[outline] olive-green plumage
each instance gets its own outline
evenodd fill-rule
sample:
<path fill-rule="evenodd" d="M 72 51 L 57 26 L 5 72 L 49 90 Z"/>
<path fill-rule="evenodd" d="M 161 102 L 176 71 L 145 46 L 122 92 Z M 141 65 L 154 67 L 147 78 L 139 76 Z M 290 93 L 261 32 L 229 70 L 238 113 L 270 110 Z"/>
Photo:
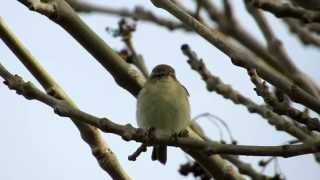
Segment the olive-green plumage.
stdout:
<path fill-rule="evenodd" d="M 157 65 L 153 70 L 150 76 L 138 96 L 137 107 L 137 122 L 138 126 L 147 130 L 151 128 L 154 128 L 159 131 L 163 131 L 171 134 L 178 133 L 185 129 L 189 124 L 191 120 L 190 114 L 190 110 L 188 98 L 188 93 L 184 87 L 176 80 L 174 69 L 167 65 Z M 159 146 L 155 146 L 152 155 L 152 160 L 158 160 L 165 165 L 166 162 L 167 150 L 166 146 L 157 145 Z"/>

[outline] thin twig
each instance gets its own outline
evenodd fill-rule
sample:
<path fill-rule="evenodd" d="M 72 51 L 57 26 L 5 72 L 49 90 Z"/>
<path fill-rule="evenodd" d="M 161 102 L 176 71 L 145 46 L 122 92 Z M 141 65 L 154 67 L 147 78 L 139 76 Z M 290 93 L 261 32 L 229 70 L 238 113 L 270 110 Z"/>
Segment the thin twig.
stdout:
<path fill-rule="evenodd" d="M 161 17 L 155 14 L 151 11 L 145 9 L 145 8 L 138 6 L 136 7 L 132 10 L 125 8 L 119 8 L 119 9 L 111 7 L 104 5 L 105 6 L 98 5 L 88 2 L 86 2 L 82 0 L 66 0 L 73 8 L 75 10 L 78 12 L 83 13 L 100 13 L 104 14 L 117 16 L 131 18 L 135 20 L 140 20 L 146 22 L 152 23 L 166 28 L 171 31 L 176 30 L 182 30 L 189 31 L 191 30 L 181 23 L 175 21 L 167 18 Z"/>
<path fill-rule="evenodd" d="M 142 143 L 139 147 L 132 155 L 128 156 L 128 160 L 133 161 L 135 161 L 139 155 L 143 152 L 146 152 L 147 150 L 147 145 L 146 143 Z"/>
<path fill-rule="evenodd" d="M 118 23 L 118 33 L 117 35 L 121 36 L 122 40 L 125 44 L 130 52 L 130 58 L 130 62 L 126 61 L 129 63 L 131 63 L 135 65 L 144 76 L 146 78 L 148 78 L 149 74 L 148 70 L 146 66 L 143 58 L 142 55 L 137 53 L 133 45 L 132 39 L 133 33 L 136 29 L 136 24 L 131 24 L 124 19 L 121 19 Z"/>
<path fill-rule="evenodd" d="M 266 83 L 262 81 L 258 75 L 255 70 L 248 70 L 248 73 L 252 81 L 256 87 L 255 90 L 259 96 L 261 96 L 268 105 L 277 113 L 281 115 L 286 115 L 290 117 L 294 120 L 305 125 L 310 130 L 315 130 L 319 132 L 320 132 L 320 123 L 319 119 L 315 118 L 312 118 L 305 113 L 293 107 L 291 107 L 286 103 L 281 103 L 276 97 L 271 94 L 268 87 Z"/>

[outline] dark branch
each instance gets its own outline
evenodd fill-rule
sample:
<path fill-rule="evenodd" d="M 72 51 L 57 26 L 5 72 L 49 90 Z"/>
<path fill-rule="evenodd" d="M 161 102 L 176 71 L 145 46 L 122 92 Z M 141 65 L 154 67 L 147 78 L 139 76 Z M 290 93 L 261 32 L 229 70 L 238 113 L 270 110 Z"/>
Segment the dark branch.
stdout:
<path fill-rule="evenodd" d="M 256 7 L 270 12 L 274 14 L 275 16 L 283 18 L 284 17 L 290 17 L 299 19 L 305 22 L 320 22 L 320 13 L 316 11 L 311 11 L 298 7 L 292 6 L 291 4 L 285 3 L 279 3 L 278 1 L 262 0 L 251 0 L 251 3 Z"/>

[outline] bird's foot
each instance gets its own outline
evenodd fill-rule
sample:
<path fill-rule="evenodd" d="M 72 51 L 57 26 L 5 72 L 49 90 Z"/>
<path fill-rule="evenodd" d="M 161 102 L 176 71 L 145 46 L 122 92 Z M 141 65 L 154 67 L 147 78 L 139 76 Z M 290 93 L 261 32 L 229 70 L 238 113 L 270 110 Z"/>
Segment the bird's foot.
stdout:
<path fill-rule="evenodd" d="M 155 137 L 155 133 L 156 129 L 154 127 L 150 127 L 147 132 L 147 135 L 150 140 L 154 139 Z"/>
<path fill-rule="evenodd" d="M 178 140 L 178 138 L 185 137 L 189 136 L 188 135 L 188 131 L 186 130 L 181 130 L 183 131 L 173 133 L 171 137 L 174 142 L 177 142 Z"/>
<path fill-rule="evenodd" d="M 178 133 L 178 137 L 187 137 L 188 135 L 188 131 L 189 130 L 185 129 L 183 130 Z"/>

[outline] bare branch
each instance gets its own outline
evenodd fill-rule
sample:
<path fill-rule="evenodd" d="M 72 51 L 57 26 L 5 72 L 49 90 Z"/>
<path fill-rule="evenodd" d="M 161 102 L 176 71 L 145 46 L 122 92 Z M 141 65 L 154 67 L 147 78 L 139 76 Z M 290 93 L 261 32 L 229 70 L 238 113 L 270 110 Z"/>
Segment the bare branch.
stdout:
<path fill-rule="evenodd" d="M 137 20 L 139 20 L 151 23 L 167 28 L 169 30 L 179 30 L 181 29 L 186 31 L 190 31 L 190 29 L 188 28 L 183 24 L 167 18 L 161 17 L 157 15 L 152 12 L 147 10 L 142 7 L 138 6 L 134 9 L 132 10 L 124 8 L 117 9 L 112 7 L 106 6 L 96 5 L 92 3 L 87 2 L 80 0 L 66 0 L 73 9 L 78 12 L 83 13 L 99 13 L 117 16 L 131 18 Z"/>
<path fill-rule="evenodd" d="M 231 155 L 223 155 L 223 158 L 227 159 L 229 161 L 235 166 L 238 168 L 239 172 L 250 177 L 253 180 L 267 180 L 272 178 L 263 174 L 256 171 L 250 164 L 240 160 L 241 159 L 237 156 Z"/>
<path fill-rule="evenodd" d="M 301 88 L 294 84 L 280 73 L 271 68 L 264 63 L 257 57 L 251 52 L 233 43 L 226 37 L 218 31 L 212 30 L 203 25 L 194 18 L 176 6 L 171 1 L 167 0 L 151 0 L 154 5 L 158 7 L 166 10 L 186 24 L 192 28 L 200 35 L 213 45 L 229 56 L 234 64 L 246 68 L 256 68 L 260 76 L 275 86 L 279 88 L 288 94 L 293 101 L 300 103 L 308 107 L 316 112 L 320 113 L 320 101 L 316 99 L 311 95 Z"/>
<path fill-rule="evenodd" d="M 316 0 L 288 0 L 292 3 L 297 6 L 300 6 L 306 9 L 315 10 L 320 10 L 320 1 Z"/>
<path fill-rule="evenodd" d="M 285 73 L 286 71 L 277 60 L 272 56 L 270 54 L 264 46 L 255 38 L 248 32 L 245 29 L 236 19 L 237 18 L 233 17 L 233 13 L 229 12 L 229 16 L 226 15 L 226 12 L 220 12 L 218 8 L 214 5 L 212 1 L 208 0 L 200 0 L 203 4 L 203 5 L 211 20 L 217 23 L 219 28 L 223 33 L 232 37 L 236 40 L 242 45 L 249 49 L 263 59 L 260 59 L 264 61 L 268 64 L 279 71 L 279 72 L 283 72 Z M 226 4 L 227 11 L 230 11 L 231 11 L 230 2 Z"/>
<path fill-rule="evenodd" d="M 290 117 L 294 120 L 305 125 L 306 125 L 309 130 L 316 130 L 320 133 L 320 123 L 319 119 L 310 117 L 305 113 L 295 108 L 289 106 L 288 104 L 279 102 L 279 100 L 271 94 L 267 85 L 267 84 L 260 79 L 255 70 L 249 70 L 248 72 L 249 76 L 250 74 L 251 80 L 255 85 L 256 86 L 255 90 L 259 96 L 263 97 L 264 101 L 272 107 L 273 111 L 281 115 L 286 115 Z"/>
<path fill-rule="evenodd" d="M 138 156 L 143 152 L 146 152 L 147 150 L 147 144 L 143 143 L 141 145 L 132 155 L 128 156 L 128 160 L 133 161 L 135 161 Z"/>
<path fill-rule="evenodd" d="M 276 16 L 279 17 L 290 17 L 299 19 L 305 22 L 320 22 L 320 13 L 316 11 L 309 11 L 305 9 L 299 7 L 295 7 L 290 4 L 286 3 L 279 3 L 278 1 L 262 0 L 251 0 L 251 3 L 256 7 L 268 11 L 272 13 Z"/>
<path fill-rule="evenodd" d="M 240 44 L 246 47 L 250 50 L 257 55 L 262 58 L 261 60 L 268 64 L 277 70 L 281 74 L 282 74 L 293 81 L 299 86 L 305 90 L 309 93 L 317 97 L 319 93 L 315 93 L 314 89 L 319 89 L 312 81 L 310 78 L 303 73 L 298 71 L 298 70 L 293 63 L 288 64 L 288 63 L 281 63 L 290 57 L 282 55 L 282 56 L 270 53 L 270 47 L 273 47 L 272 50 L 278 51 L 277 47 L 281 47 L 281 42 L 274 39 L 269 43 L 270 39 L 266 42 L 273 45 L 273 46 L 268 45 L 269 50 L 266 48 L 248 32 L 244 28 L 236 19 L 231 12 L 228 13 L 219 11 L 212 1 L 206 0 L 200 0 L 203 5 L 212 21 L 217 22 L 218 26 L 221 31 L 237 40 Z M 225 11 L 232 11 L 231 2 L 224 1 L 225 7 Z M 269 29 L 260 29 L 265 33 Z M 261 20 L 257 21 L 261 28 Z M 245 0 L 247 5 L 250 0 Z M 287 58 L 283 61 L 282 58 Z"/>
<path fill-rule="evenodd" d="M 301 41 L 303 43 L 306 45 L 312 45 L 318 47 L 320 47 L 320 39 L 319 35 L 313 34 L 315 33 L 310 32 L 310 30 L 303 26 L 304 25 L 300 22 L 294 19 L 286 18 L 288 19 L 284 19 L 284 22 L 288 25 L 289 29 L 292 33 L 296 34 L 297 36 Z"/>
<path fill-rule="evenodd" d="M 299 86 L 303 88 L 308 92 L 319 99 L 320 99 L 320 95 L 318 91 L 319 90 L 317 86 L 311 80 L 307 75 L 301 72 L 300 71 L 294 64 L 292 60 L 287 53 L 280 39 L 277 38 L 269 24 L 267 20 L 261 11 L 253 7 L 249 2 L 251 0 L 245 0 L 245 2 L 247 9 L 256 21 L 260 28 L 268 44 L 268 48 L 270 52 L 274 55 L 281 64 L 282 67 L 285 67 L 284 71 L 285 70 L 290 78 Z"/>
<path fill-rule="evenodd" d="M 127 49 L 130 53 L 130 58 L 127 57 L 127 62 L 134 64 L 144 76 L 146 78 L 148 78 L 149 73 L 144 61 L 142 55 L 137 53 L 133 45 L 132 39 L 133 33 L 136 29 L 136 24 L 132 24 L 128 23 L 125 19 L 121 19 L 118 23 L 118 35 L 121 36 L 122 40 L 127 47 Z M 130 62 L 129 61 L 129 60 L 130 59 Z"/>
<path fill-rule="evenodd" d="M 125 141 L 134 140 L 152 146 L 158 144 L 163 145 L 167 145 L 195 150 L 199 150 L 208 155 L 215 154 L 228 154 L 239 155 L 262 156 L 274 156 L 289 157 L 312 153 L 320 152 L 320 140 L 297 145 L 266 146 L 252 146 L 244 145 L 222 144 L 211 141 L 203 141 L 188 137 L 177 137 L 173 138 L 171 134 L 156 131 L 153 137 L 148 136 L 148 134 L 145 130 L 132 127 L 130 124 L 126 125 L 119 125 L 106 118 L 99 118 L 97 117 L 82 111 L 72 106 L 67 102 L 46 94 L 37 88 L 30 82 L 25 82 L 22 78 L 17 75 L 13 75 L 9 72 L 0 64 L 0 76 L 5 79 L 4 83 L 11 89 L 15 90 L 19 94 L 23 95 L 27 99 L 31 100 L 35 99 L 53 108 L 55 113 L 63 117 L 69 117 L 94 126 L 102 130 L 103 132 L 116 134 L 122 137 Z"/>
<path fill-rule="evenodd" d="M 305 140 L 309 138 L 304 132 L 287 121 L 284 118 L 273 112 L 269 108 L 257 104 L 248 98 L 244 96 L 232 88 L 231 86 L 224 83 L 220 80 L 220 78 L 213 75 L 210 72 L 206 67 L 202 60 L 199 59 L 194 51 L 192 51 L 188 45 L 183 45 L 182 48 L 183 53 L 189 58 L 188 62 L 192 69 L 196 71 L 200 74 L 202 78 L 205 82 L 209 91 L 214 91 L 221 95 L 225 98 L 229 99 L 236 104 L 242 104 L 247 108 L 249 112 L 258 114 L 265 118 L 268 122 L 270 124 L 276 127 L 277 130 L 285 131 L 291 135 L 301 140 Z"/>
<path fill-rule="evenodd" d="M 29 0 L 30 1 L 22 1 L 22 3 L 29 7 L 33 10 L 35 10 L 54 19 L 58 22 L 86 48 L 88 48 L 90 53 L 91 53 L 109 70 L 120 86 L 121 86 L 133 94 L 135 97 L 141 88 L 143 83 L 141 79 L 135 75 L 132 75 L 133 72 L 129 69 L 129 65 L 126 63 L 116 54 L 91 30 L 85 25 L 68 4 L 61 0 L 54 0 L 47 3 Z M 182 149 L 188 153 L 198 161 L 200 162 L 202 166 L 206 168 L 210 173 L 216 177 L 221 177 L 232 180 L 237 180 L 242 179 L 240 175 L 236 173 L 229 173 L 233 171 L 229 169 L 225 169 L 225 162 L 219 155 L 214 155 L 209 157 L 205 156 L 198 152 L 189 151 L 185 149 Z"/>
<path fill-rule="evenodd" d="M 71 107 L 77 108 L 75 104 L 59 85 L 44 69 L 36 59 L 11 31 L 0 16 L 0 37 L 32 74 L 38 81 L 40 83 L 47 93 L 59 99 L 64 99 Z M 92 153 L 98 162 L 101 168 L 105 170 L 114 179 L 125 180 L 129 180 L 131 179 L 124 170 L 120 164 L 116 156 L 110 148 L 106 141 L 104 141 L 99 130 L 96 128 L 87 124 L 78 121 L 72 118 L 72 120 L 75 124 L 79 130 L 82 138 L 89 146 L 91 149 Z M 4 75 L 8 78 L 8 72 L 4 71 Z"/>
<path fill-rule="evenodd" d="M 132 95 L 136 96 L 141 88 L 143 83 L 145 79 L 141 76 L 132 68 L 111 48 L 86 24 L 85 24 L 72 8 L 63 0 L 56 0 L 50 1 L 46 3 L 41 1 L 31 0 L 18 0 L 32 10 L 40 13 L 45 15 L 58 24 L 62 27 L 82 45 L 105 69 L 111 73 L 118 85 L 129 91 Z"/>

